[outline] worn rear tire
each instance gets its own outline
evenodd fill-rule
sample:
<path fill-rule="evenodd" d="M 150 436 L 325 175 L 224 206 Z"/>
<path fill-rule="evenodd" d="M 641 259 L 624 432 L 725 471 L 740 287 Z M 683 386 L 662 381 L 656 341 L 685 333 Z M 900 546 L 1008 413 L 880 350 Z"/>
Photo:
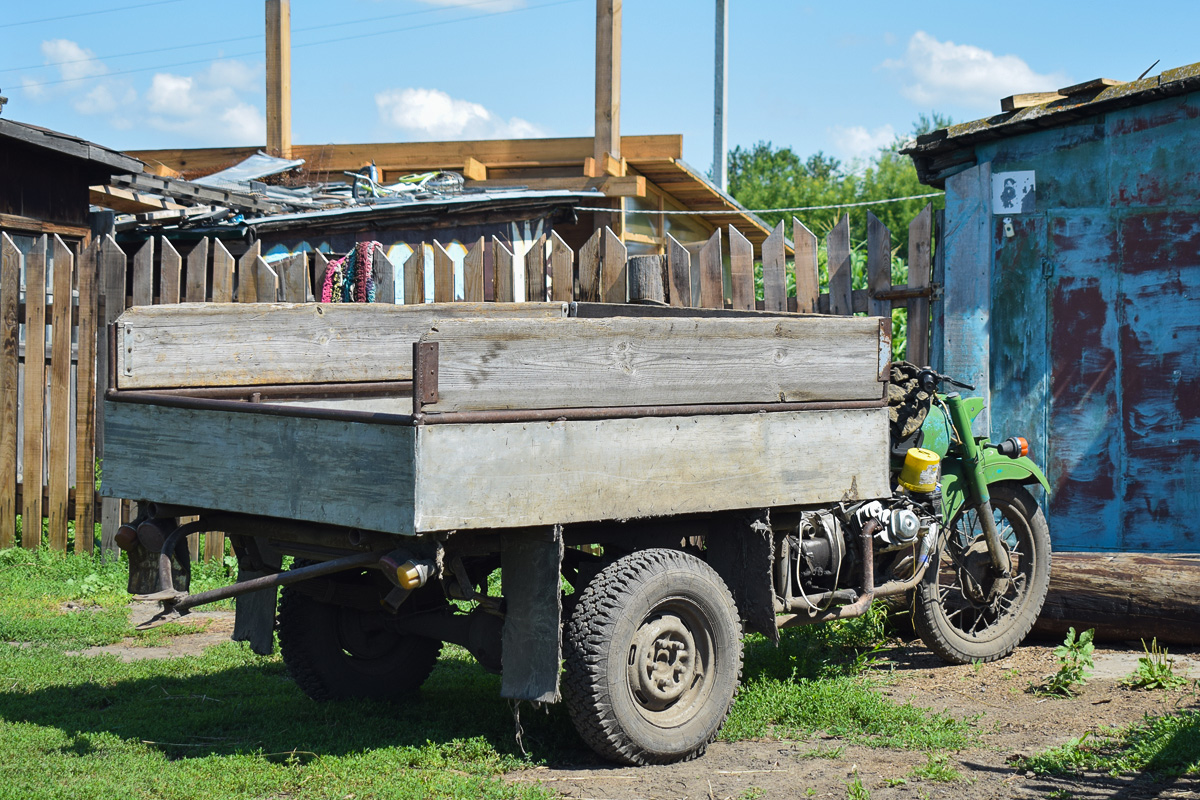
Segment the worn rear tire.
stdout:
<path fill-rule="evenodd" d="M 993 584 L 986 545 L 975 509 L 962 509 L 943 532 L 936 557 L 916 591 L 914 624 L 925 645 L 948 663 L 992 662 L 1011 654 L 1029 633 L 1043 606 L 1049 585 L 1052 546 L 1044 514 L 1029 491 L 1017 483 L 1000 483 L 989 486 L 996 524 L 1013 560 L 1012 581 L 1006 592 L 991 600 L 987 596 Z"/>
<path fill-rule="evenodd" d="M 324 603 L 292 587 L 284 587 L 277 616 L 281 653 L 288 672 L 305 694 L 318 701 L 358 698 L 389 701 L 413 694 L 430 675 L 441 651 L 442 641 L 396 632 L 391 616 L 382 611 L 368 611 Z"/>
<path fill-rule="evenodd" d="M 737 690 L 742 666 L 741 626 L 731 592 L 716 572 L 696 557 L 671 549 L 647 549 L 625 556 L 601 571 L 584 589 L 566 625 L 564 640 L 566 675 L 564 692 L 572 721 L 583 740 L 602 757 L 626 764 L 659 764 L 691 759 L 701 755 L 725 721 Z"/>

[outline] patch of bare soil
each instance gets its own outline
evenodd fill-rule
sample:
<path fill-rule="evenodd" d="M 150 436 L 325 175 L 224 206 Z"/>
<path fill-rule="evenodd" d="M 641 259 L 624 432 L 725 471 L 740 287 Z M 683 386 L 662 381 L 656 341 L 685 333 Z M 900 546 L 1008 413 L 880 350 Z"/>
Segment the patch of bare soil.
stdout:
<path fill-rule="evenodd" d="M 234 627 L 234 611 L 195 611 L 173 619 L 170 628 L 163 627 L 163 631 L 172 630 L 170 634 L 148 640 L 144 638 L 128 637 L 115 644 L 91 647 L 74 654 L 88 656 L 104 654 L 113 654 L 126 663 L 144 659 L 161 659 L 187 656 L 200 655 L 209 647 L 229 640 Z M 159 603 L 134 601 L 130 603 L 130 625 L 136 627 L 152 619 L 162 609 Z"/>
<path fill-rule="evenodd" d="M 1031 755 L 1097 729 L 1130 724 L 1146 715 L 1200 707 L 1195 691 L 1138 692 L 1117 685 L 1135 669 L 1142 644 L 1132 642 L 1127 648 L 1098 646 L 1095 654 L 1096 670 L 1076 698 L 1043 698 L 1025 690 L 1055 670 L 1054 642 L 1028 643 L 1009 658 L 992 664 L 953 666 L 943 664 L 917 642 L 885 653 L 895 666 L 882 691 L 893 699 L 975 720 L 978 742 L 968 749 L 948 754 L 947 766 L 959 771 L 960 780 L 937 783 L 915 777 L 911 772 L 928 761 L 925 753 L 850 745 L 818 736 L 804 741 L 778 740 L 712 744 L 705 756 L 692 762 L 658 767 L 632 768 L 598 764 L 585 767 L 540 768 L 510 775 L 511 781 L 538 782 L 568 797 L 617 800 L 683 798 L 694 800 L 749 800 L 753 798 L 848 798 L 852 782 L 859 780 L 873 800 L 893 798 L 1072 798 L 1083 799 L 1200 798 L 1200 778 L 1186 778 L 1156 783 L 1144 776 L 1115 778 L 1103 775 L 1053 779 L 1019 771 L 1012 764 L 1018 756 Z M 1178 672 L 1200 679 L 1200 653 L 1172 653 Z"/>

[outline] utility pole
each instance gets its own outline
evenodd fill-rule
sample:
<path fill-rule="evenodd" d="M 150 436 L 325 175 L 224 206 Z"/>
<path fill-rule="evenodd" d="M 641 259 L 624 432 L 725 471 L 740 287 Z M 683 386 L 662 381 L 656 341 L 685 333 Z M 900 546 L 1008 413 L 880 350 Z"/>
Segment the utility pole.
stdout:
<path fill-rule="evenodd" d="M 270 155 L 286 158 L 291 158 L 290 48 L 290 0 L 266 0 L 265 8 L 266 20 L 266 99 L 267 151 Z"/>
<path fill-rule="evenodd" d="M 726 142 L 727 128 L 725 111 L 728 99 L 727 80 L 728 64 L 727 60 L 728 54 L 727 32 L 728 16 L 727 0 L 715 0 L 716 11 L 715 18 L 715 86 L 713 177 L 718 187 L 723 191 L 727 190 L 728 175 Z"/>

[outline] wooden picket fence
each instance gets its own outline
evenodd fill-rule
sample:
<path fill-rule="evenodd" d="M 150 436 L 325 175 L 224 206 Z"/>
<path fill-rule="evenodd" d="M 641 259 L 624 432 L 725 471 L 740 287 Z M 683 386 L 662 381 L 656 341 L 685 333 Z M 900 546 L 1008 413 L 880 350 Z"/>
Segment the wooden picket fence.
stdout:
<path fill-rule="evenodd" d="M 326 253 L 298 253 L 267 263 L 256 244 L 236 259 L 218 239 L 202 239 L 183 257 L 167 239 L 149 239 L 129 258 L 112 237 L 102 237 L 76 252 L 59 238 L 40 237 L 24 259 L 24 298 L 18 279 L 23 254 L 5 233 L 0 243 L 0 549 L 13 546 L 18 512 L 24 520 L 45 520 L 49 548 L 68 550 L 68 521 L 75 520 L 75 551 L 92 551 L 97 517 L 106 543 L 129 512 L 127 502 L 95 495 L 95 466 L 103 460 L 102 417 L 97 413 L 108 379 L 107 327 L 129 306 L 189 302 L 312 302 L 329 263 Z M 933 215 L 929 206 L 909 224 L 908 285 L 891 284 L 891 233 L 868 213 L 867 289 L 852 290 L 849 220 L 844 216 L 825 237 L 830 290 L 820 293 L 817 236 L 793 219 L 794 262 L 787 262 L 783 222 L 769 234 L 756 258 L 752 243 L 735 228 L 715 231 L 707 242 L 686 247 L 668 236 L 662 267 L 662 303 L 684 307 L 884 315 L 894 307 L 908 307 L 908 359 L 927 364 Z M 397 270 L 381 249 L 375 250 L 376 302 L 449 302 L 592 301 L 622 303 L 631 300 L 627 248 L 609 228 L 597 230 L 576 254 L 556 232 L 539 238 L 521 257 L 501 238 L 473 242 L 459 263 L 439 241 L 419 245 Z M 205 558 L 219 558 L 226 552 L 223 535 L 213 533 L 202 543 Z M 42 545 L 42 526 L 25 524 L 21 544 L 32 549 Z M 47 359 L 25 358 L 18 345 L 23 325 L 26 354 L 47 351 L 47 324 L 51 329 Z M 755 262 L 761 262 L 762 299 L 756 299 Z M 17 455 L 18 425 L 22 431 L 22 458 Z M 200 557 L 200 544 L 193 541 L 193 557 Z M 789 272 L 796 292 L 787 292 Z M 457 273 L 463 291 L 454 291 Z"/>

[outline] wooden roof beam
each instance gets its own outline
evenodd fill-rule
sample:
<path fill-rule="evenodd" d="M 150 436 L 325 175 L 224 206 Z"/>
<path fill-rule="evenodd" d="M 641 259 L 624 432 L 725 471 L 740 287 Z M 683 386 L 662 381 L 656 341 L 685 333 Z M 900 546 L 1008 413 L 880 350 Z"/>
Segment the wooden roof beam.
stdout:
<path fill-rule="evenodd" d="M 89 202 L 93 205 L 99 206 L 123 213 L 133 214 L 152 211 L 184 209 L 184 206 L 159 197 L 156 197 L 128 189 L 106 185 L 89 186 Z"/>

